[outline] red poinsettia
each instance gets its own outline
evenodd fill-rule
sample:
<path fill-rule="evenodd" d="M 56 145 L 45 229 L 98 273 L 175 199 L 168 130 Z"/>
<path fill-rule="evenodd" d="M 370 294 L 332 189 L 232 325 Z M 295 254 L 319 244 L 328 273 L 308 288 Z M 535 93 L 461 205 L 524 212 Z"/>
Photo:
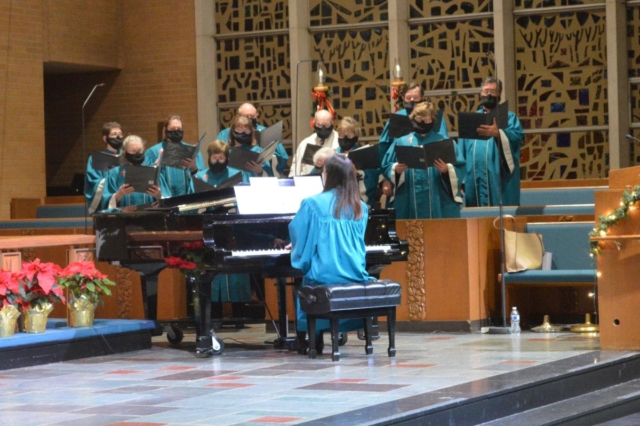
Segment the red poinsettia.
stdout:
<path fill-rule="evenodd" d="M 21 294 L 23 299 L 22 304 L 23 309 L 38 305 L 42 306 L 47 303 L 53 304 L 58 301 L 66 303 L 63 290 L 57 283 L 56 278 L 61 270 L 59 266 L 50 262 L 42 263 L 38 258 L 31 262 L 22 262 L 23 268 L 16 273 L 16 277 L 22 285 Z"/>
<path fill-rule="evenodd" d="M 111 295 L 111 291 L 108 286 L 113 286 L 116 284 L 95 268 L 94 262 L 90 261 L 78 261 L 70 264 L 59 272 L 57 281 L 62 288 L 68 289 L 73 297 L 77 299 L 82 298 L 86 299 L 93 303 L 99 302 L 102 295 Z"/>
<path fill-rule="evenodd" d="M 17 307 L 21 304 L 22 300 L 20 296 L 20 283 L 16 275 L 10 271 L 0 270 L 0 309 L 5 306 L 13 305 Z"/>
<path fill-rule="evenodd" d="M 193 270 L 197 268 L 197 263 L 189 261 L 176 256 L 172 256 L 163 260 L 167 263 L 169 268 L 178 268 L 182 270 Z"/>

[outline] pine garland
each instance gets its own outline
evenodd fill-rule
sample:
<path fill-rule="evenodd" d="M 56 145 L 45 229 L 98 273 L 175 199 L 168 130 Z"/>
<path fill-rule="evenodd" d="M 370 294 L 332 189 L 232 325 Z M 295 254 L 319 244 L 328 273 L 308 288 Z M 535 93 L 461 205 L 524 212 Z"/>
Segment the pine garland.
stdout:
<path fill-rule="evenodd" d="M 611 213 L 607 215 L 600 215 L 598 219 L 598 223 L 594 229 L 589 233 L 590 237 L 602 237 L 606 236 L 609 229 L 617 224 L 620 220 L 628 218 L 629 212 L 630 210 L 634 210 L 636 202 L 640 201 L 640 186 L 636 186 L 631 190 L 625 190 L 620 201 L 620 206 Z M 599 246 L 599 241 L 590 241 L 590 257 L 597 257 L 602 252 Z"/>

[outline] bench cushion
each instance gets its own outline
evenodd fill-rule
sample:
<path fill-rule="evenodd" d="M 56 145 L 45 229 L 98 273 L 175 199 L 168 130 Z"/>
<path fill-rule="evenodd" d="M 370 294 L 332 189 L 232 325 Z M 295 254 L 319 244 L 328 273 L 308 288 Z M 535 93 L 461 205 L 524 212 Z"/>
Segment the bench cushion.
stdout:
<path fill-rule="evenodd" d="M 595 208 L 594 204 L 577 204 L 573 205 L 552 205 L 530 206 L 522 206 L 518 207 L 510 206 L 503 207 L 504 214 L 516 216 L 563 215 L 595 215 Z M 499 207 L 466 207 L 461 209 L 461 218 L 499 217 Z"/>
<path fill-rule="evenodd" d="M 364 283 L 346 283 L 326 285 L 304 285 L 298 291 L 301 309 L 308 314 L 319 315 L 337 311 L 398 306 L 401 300 L 401 285 L 391 280 L 377 280 Z"/>
<path fill-rule="evenodd" d="M 85 204 L 61 204 L 59 205 L 41 205 L 36 208 L 36 218 L 40 219 L 43 218 L 77 218 L 85 216 Z"/>
<path fill-rule="evenodd" d="M 569 187 L 565 188 L 551 188 L 529 189 L 521 189 L 520 206 L 560 205 L 575 204 L 593 204 L 595 198 L 594 193 L 598 190 L 609 189 L 606 187 Z"/>
<path fill-rule="evenodd" d="M 530 223 L 526 227 L 527 232 L 537 233 L 542 235 L 545 251 L 552 253 L 552 270 L 572 270 L 595 269 L 595 260 L 589 256 L 590 241 L 589 232 L 591 232 L 594 226 L 594 222 L 563 222 L 559 223 Z"/>
<path fill-rule="evenodd" d="M 596 269 L 584 269 L 582 270 L 531 270 L 515 273 L 509 273 L 505 274 L 505 284 L 516 283 L 523 284 L 527 283 L 538 284 L 567 283 L 596 283 Z"/>
<path fill-rule="evenodd" d="M 65 228 L 85 228 L 85 219 L 76 218 L 78 219 L 71 218 L 69 219 L 24 219 L 22 220 L 18 219 L 14 220 L 0 221 L 0 229 L 6 230 L 17 229 L 42 229 Z M 93 222 L 91 218 L 88 218 L 86 222 L 88 228 L 90 228 L 92 233 Z"/>

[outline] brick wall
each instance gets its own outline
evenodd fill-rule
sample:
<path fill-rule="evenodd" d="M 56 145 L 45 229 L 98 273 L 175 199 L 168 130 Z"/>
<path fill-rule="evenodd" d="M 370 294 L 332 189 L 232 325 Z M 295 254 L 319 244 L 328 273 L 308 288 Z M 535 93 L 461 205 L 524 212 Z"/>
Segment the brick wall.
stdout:
<path fill-rule="evenodd" d="M 157 143 L 157 124 L 170 114 L 180 114 L 184 119 L 185 141 L 195 142 L 198 138 L 197 119 L 196 70 L 195 47 L 195 19 L 193 2 L 176 0 L 156 0 L 152 1 L 122 1 L 122 25 L 121 71 L 108 73 L 85 73 L 78 79 L 68 76 L 60 78 L 81 86 L 82 103 L 95 83 L 105 82 L 106 86 L 98 89 L 85 108 L 87 151 L 104 149 L 101 137 L 101 126 L 108 121 L 117 121 L 122 125 L 124 134 L 137 134 L 147 141 L 147 147 Z M 49 178 L 53 185 L 68 185 L 75 173 L 83 173 L 85 166 L 82 162 L 82 145 L 80 137 L 73 139 L 72 149 L 59 138 L 59 151 L 67 151 L 55 171 Z M 79 108 L 75 117 L 69 116 L 69 122 L 79 123 L 80 112 Z"/>

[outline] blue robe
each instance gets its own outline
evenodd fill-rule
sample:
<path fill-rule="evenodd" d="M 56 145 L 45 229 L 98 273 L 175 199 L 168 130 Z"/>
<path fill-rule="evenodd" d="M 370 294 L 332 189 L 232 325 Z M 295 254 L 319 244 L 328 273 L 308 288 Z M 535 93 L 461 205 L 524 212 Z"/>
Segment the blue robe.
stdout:
<path fill-rule="evenodd" d="M 189 193 L 192 184 L 191 181 L 191 173 L 189 169 L 185 169 L 163 166 L 161 169 L 160 174 L 165 180 L 170 190 L 171 196 L 184 195 Z M 160 149 L 164 149 L 167 143 L 174 143 L 170 142 L 162 141 L 145 151 L 145 162 L 142 164 L 149 166 L 154 166 L 159 156 Z M 198 171 L 206 169 L 201 152 L 198 152 L 196 158 L 196 166 Z M 184 145 L 191 147 L 194 146 L 184 142 L 180 142 Z"/>
<path fill-rule="evenodd" d="M 202 170 L 197 173 L 193 178 L 198 178 L 209 184 L 213 186 L 218 185 L 233 176 L 243 171 L 232 167 L 227 167 L 220 173 L 215 173 L 208 169 Z M 248 181 L 243 174 L 243 182 L 248 182 Z M 193 186 L 192 184 L 191 192 L 194 192 Z"/>
<path fill-rule="evenodd" d="M 241 149 L 248 150 L 259 153 L 263 151 L 263 148 L 257 145 L 252 146 L 244 145 L 238 145 L 230 149 Z M 271 167 L 270 161 L 267 161 L 261 165 L 264 173 L 268 176 L 273 176 L 273 171 Z M 245 170 L 240 170 L 243 174 L 243 181 L 248 182 L 250 177 L 256 177 L 256 174 Z"/>
<path fill-rule="evenodd" d="M 154 197 L 146 193 L 135 192 L 125 195 L 116 204 L 115 199 L 112 202 L 111 199 L 125 182 L 125 170 L 123 166 L 119 166 L 112 169 L 108 172 L 105 181 L 103 195 L 101 205 L 101 210 L 146 204 L 156 201 Z M 172 195 L 168 186 L 163 176 L 159 175 L 158 182 L 163 198 L 169 197 Z"/>
<path fill-rule="evenodd" d="M 288 161 L 289 157 L 284 147 L 280 141 L 277 146 L 274 154 L 277 160 L 276 171 L 281 177 L 286 177 L 285 171 L 288 167 Z M 229 135 L 230 129 L 226 128 L 221 131 L 218 135 L 216 139 L 225 142 L 229 143 Z M 258 124 L 256 130 L 262 131 L 266 129 L 266 127 Z M 273 177 L 273 172 L 269 175 Z M 271 164 L 271 160 L 267 163 Z"/>
<path fill-rule="evenodd" d="M 336 284 L 352 282 L 364 282 L 374 279 L 366 272 L 366 251 L 364 239 L 368 217 L 368 211 L 365 203 L 361 202 L 363 213 L 359 220 L 352 219 L 343 214 L 339 219 L 334 217 L 335 189 L 302 200 L 299 210 L 288 226 L 292 244 L 291 261 L 293 267 L 301 270 L 304 276 L 302 284 Z M 346 320 L 340 322 L 340 332 L 363 328 L 363 320 Z M 307 331 L 306 314 L 298 309 L 297 331 Z M 330 329 L 328 320 L 318 320 L 317 325 L 317 332 Z"/>
<path fill-rule="evenodd" d="M 466 178 L 464 184 L 466 207 L 489 206 L 499 206 L 500 190 L 502 187 L 503 205 L 510 206 L 520 206 L 520 169 L 519 164 L 521 143 L 524 135 L 520 121 L 513 112 L 508 112 L 508 128 L 500 129 L 501 137 L 499 142 L 492 138 L 486 140 L 460 139 L 459 144 L 464 153 L 466 161 Z M 477 113 L 483 113 L 481 108 Z"/>
<path fill-rule="evenodd" d="M 380 175 L 384 172 L 382 168 L 373 169 L 359 170 L 357 171 L 359 182 L 359 186 L 361 198 L 369 207 L 374 208 L 376 207 L 376 193 L 380 180 Z M 342 148 L 338 148 L 336 152 L 343 155 L 345 152 Z M 354 146 L 352 150 L 360 148 L 360 146 Z"/>
<path fill-rule="evenodd" d="M 107 175 L 108 171 L 100 171 L 93 168 L 92 163 L 92 157 L 89 155 L 85 177 L 84 191 L 86 204 L 88 208 L 88 213 L 90 214 L 100 209 L 101 205 L 104 188 L 104 184 L 103 180 Z M 102 152 L 114 155 L 113 151 L 106 149 Z M 118 155 L 122 152 L 118 150 L 117 155 Z"/>

